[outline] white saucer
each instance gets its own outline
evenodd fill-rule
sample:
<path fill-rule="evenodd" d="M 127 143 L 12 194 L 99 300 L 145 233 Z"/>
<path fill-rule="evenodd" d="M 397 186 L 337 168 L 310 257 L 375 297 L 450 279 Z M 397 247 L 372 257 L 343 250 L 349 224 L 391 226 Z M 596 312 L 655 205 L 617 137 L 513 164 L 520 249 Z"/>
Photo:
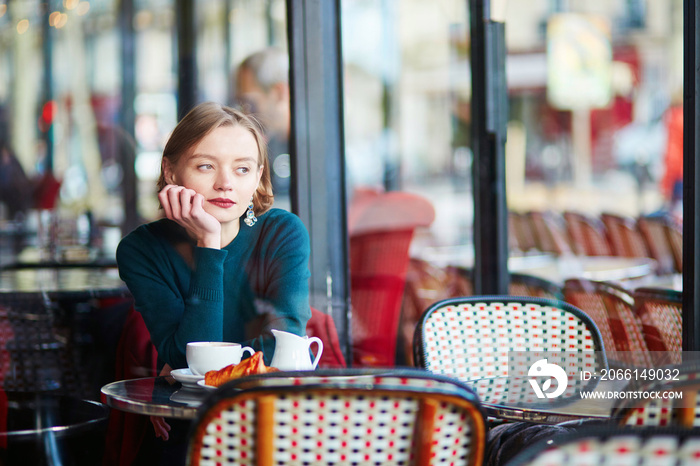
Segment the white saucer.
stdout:
<path fill-rule="evenodd" d="M 194 375 L 188 367 L 183 369 L 176 369 L 171 371 L 170 375 L 178 382 L 182 383 L 183 387 L 198 388 L 197 382 L 204 379 L 204 375 Z"/>
<path fill-rule="evenodd" d="M 202 387 L 209 390 L 216 390 L 218 387 L 205 384 L 205 380 L 203 379 L 196 382 L 198 386 Z"/>

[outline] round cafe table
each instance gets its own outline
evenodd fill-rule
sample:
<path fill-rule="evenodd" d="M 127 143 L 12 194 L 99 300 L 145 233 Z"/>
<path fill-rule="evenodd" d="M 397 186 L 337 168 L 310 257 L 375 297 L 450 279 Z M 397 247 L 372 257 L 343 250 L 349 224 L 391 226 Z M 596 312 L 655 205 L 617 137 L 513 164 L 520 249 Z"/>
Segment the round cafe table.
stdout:
<path fill-rule="evenodd" d="M 3 415 L 0 422 L 0 462 L 6 464 L 54 465 L 59 464 L 84 465 L 92 465 L 101 463 L 109 410 L 104 404 L 68 396 L 45 393 L 34 393 L 2 391 L 0 398 L 0 411 Z"/>
<path fill-rule="evenodd" d="M 108 406 L 126 412 L 151 416 L 158 416 L 183 419 L 194 419 L 198 408 L 206 398 L 217 389 L 207 388 L 197 385 L 190 388 L 177 381 L 171 376 L 158 376 L 137 379 L 121 380 L 104 385 L 101 390 L 101 401 Z M 379 375 L 389 375 L 393 369 L 379 368 L 362 368 L 353 370 L 342 370 L 344 378 L 373 377 Z M 238 387 L 243 389 L 255 384 L 256 378 L 265 376 L 250 376 L 240 379 L 237 383 Z M 291 371 L 289 375 L 313 374 L 313 371 Z"/>
<path fill-rule="evenodd" d="M 128 288 L 119 277 L 118 269 L 110 267 L 69 267 L 49 268 L 33 267 L 29 268 L 8 269 L 0 271 L 0 292 L 5 293 L 34 293 L 39 292 L 47 294 L 51 299 L 84 299 L 129 296 Z"/>
<path fill-rule="evenodd" d="M 569 421 L 578 421 L 594 419 L 605 420 L 610 418 L 615 399 L 611 397 L 587 398 L 581 396 L 579 391 L 570 395 L 552 399 L 541 400 L 536 398 L 530 386 L 528 378 L 512 377 L 494 377 L 475 380 L 468 382 L 476 391 L 487 414 L 496 418 L 545 424 L 556 424 Z M 628 381 L 605 381 L 591 384 L 590 388 L 581 390 L 589 393 L 606 394 L 623 390 Z"/>
<path fill-rule="evenodd" d="M 185 387 L 170 376 L 153 377 L 116 381 L 103 386 L 101 390 L 101 399 L 104 404 L 121 411 L 151 416 L 158 416 L 183 419 L 194 419 L 198 408 L 206 396 L 210 393 L 210 389 L 198 387 L 194 388 Z"/>

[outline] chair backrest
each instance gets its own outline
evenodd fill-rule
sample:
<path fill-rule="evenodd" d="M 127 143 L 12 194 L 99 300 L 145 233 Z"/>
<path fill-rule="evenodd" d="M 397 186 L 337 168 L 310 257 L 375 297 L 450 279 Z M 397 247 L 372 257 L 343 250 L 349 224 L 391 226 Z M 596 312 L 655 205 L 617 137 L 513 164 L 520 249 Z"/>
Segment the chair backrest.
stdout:
<path fill-rule="evenodd" d="M 635 289 L 632 294 L 634 301 L 634 312 L 641 323 L 643 336 L 648 349 L 651 353 L 654 365 L 674 363 L 680 363 L 682 355 L 682 292 L 674 290 L 642 287 Z M 655 359 L 659 358 L 665 358 L 661 361 Z"/>
<path fill-rule="evenodd" d="M 611 249 L 606 236 L 605 227 L 599 219 L 582 213 L 570 211 L 563 212 L 567 231 L 572 242 L 575 246 L 575 253 L 589 256 L 607 256 L 611 255 Z"/>
<path fill-rule="evenodd" d="M 66 394 L 85 394 L 88 390 L 88 378 L 76 363 L 74 337 L 72 330 L 64 319 L 58 318 L 61 314 L 58 304 L 42 293 L 26 292 L 2 292 L 0 296 L 0 389 L 9 391 L 26 392 L 50 391 Z"/>
<path fill-rule="evenodd" d="M 564 286 L 565 301 L 578 307 L 591 317 L 596 324 L 601 333 L 609 360 L 614 362 L 646 367 L 651 365 L 651 358 L 643 336 L 642 326 L 641 322 L 633 310 L 634 300 L 630 293 L 625 289 L 612 283 L 581 279 L 570 279 L 565 281 Z"/>
<path fill-rule="evenodd" d="M 665 226 L 665 232 L 670 246 L 674 261 L 675 272 L 683 273 L 683 238 L 682 227 L 673 221 L 669 221 Z"/>
<path fill-rule="evenodd" d="M 630 217 L 609 213 L 602 213 L 600 217 L 605 226 L 613 254 L 617 256 L 626 257 L 651 257 L 643 238 L 637 226 L 636 220 Z"/>
<path fill-rule="evenodd" d="M 440 300 L 460 296 L 467 296 L 473 294 L 471 280 L 462 269 L 452 266 L 440 267 L 423 260 L 412 258 L 409 262 L 399 324 L 398 345 L 397 353 L 401 358 L 396 360 L 398 365 L 414 366 L 413 355 L 413 338 L 416 326 L 423 312 L 433 303 Z"/>
<path fill-rule="evenodd" d="M 579 352 L 595 364 L 596 353 L 605 355 L 605 347 L 595 323 L 582 311 L 562 301 L 516 296 L 474 296 L 450 299 L 437 302 L 424 313 L 416 329 L 414 341 L 414 358 L 417 365 L 434 373 L 448 376 L 464 381 L 508 375 L 509 352 Z"/>
<path fill-rule="evenodd" d="M 409 260 L 409 248 L 416 228 L 429 226 L 434 218 L 434 209 L 428 200 L 420 196 L 403 192 L 388 192 L 363 197 L 364 200 L 350 206 L 350 267 L 353 349 L 353 364 L 360 366 L 394 366 L 400 312 Z"/>
<path fill-rule="evenodd" d="M 625 389 L 627 393 L 644 393 L 646 396 L 620 398 L 613 407 L 611 417 L 618 425 L 639 426 L 663 426 L 700 427 L 700 398 L 697 394 L 700 390 L 700 365 L 696 359 L 683 364 L 662 366 L 653 370 L 654 377 L 635 377 Z"/>
<path fill-rule="evenodd" d="M 525 274 L 511 272 L 510 277 L 509 294 L 513 296 L 528 296 L 560 300 L 564 300 L 563 290 L 561 286 L 543 278 Z"/>
<path fill-rule="evenodd" d="M 650 428 L 640 429 L 609 426 L 592 426 L 563 434 L 551 439 L 542 440 L 526 448 L 507 463 L 507 466 L 544 466 L 574 464 L 579 465 L 684 465 L 697 464 L 697 460 L 700 455 L 700 430 L 690 429 Z"/>
<path fill-rule="evenodd" d="M 510 211 L 509 214 L 509 229 L 513 230 L 514 241 L 517 245 L 518 249 L 523 252 L 527 252 L 532 250 L 537 249 L 537 245 L 536 238 L 529 220 L 526 214 Z"/>
<path fill-rule="evenodd" d="M 456 381 L 415 370 L 391 371 L 325 370 L 327 371 L 274 373 L 244 378 L 221 387 L 204 402 L 190 432 L 188 462 L 191 466 L 215 464 L 287 465 L 296 464 L 419 464 L 424 465 L 439 464 L 480 465 L 483 459 L 485 444 L 485 423 L 478 399 L 472 389 Z"/>
<path fill-rule="evenodd" d="M 675 271 L 675 265 L 672 247 L 666 232 L 668 220 L 664 217 L 658 216 L 640 216 L 637 220 L 637 225 L 651 257 L 656 260 L 656 274 L 663 274 L 671 273 Z"/>
<path fill-rule="evenodd" d="M 572 249 L 564 229 L 563 223 L 557 215 L 549 211 L 531 211 L 527 213 L 527 217 L 531 223 L 535 235 L 537 247 L 540 251 L 553 253 L 558 255 L 571 253 Z"/>

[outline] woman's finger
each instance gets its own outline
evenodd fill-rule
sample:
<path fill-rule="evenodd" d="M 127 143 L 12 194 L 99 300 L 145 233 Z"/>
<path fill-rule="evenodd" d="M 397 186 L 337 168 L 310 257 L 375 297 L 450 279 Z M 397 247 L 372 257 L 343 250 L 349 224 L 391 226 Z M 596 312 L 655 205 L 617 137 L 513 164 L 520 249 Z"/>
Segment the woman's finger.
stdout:
<path fill-rule="evenodd" d="M 166 218 L 172 218 L 172 212 L 169 199 L 168 192 L 172 185 L 168 185 L 161 190 L 158 194 L 158 196 L 160 203 L 163 208 L 164 212 Z"/>
<path fill-rule="evenodd" d="M 203 208 L 204 200 L 204 196 L 198 193 L 195 193 L 192 198 L 192 210 L 191 214 L 193 218 L 198 219 L 204 212 L 204 206 Z"/>
<path fill-rule="evenodd" d="M 157 438 L 161 438 L 165 441 L 169 440 L 169 432 L 171 429 L 170 425 L 166 422 L 163 418 L 155 416 L 150 416 L 151 422 L 154 428 L 155 434 Z"/>
<path fill-rule="evenodd" d="M 185 188 L 181 187 L 174 187 L 168 190 L 168 197 L 170 205 L 171 211 L 171 219 L 175 220 L 179 220 L 181 217 L 180 192 Z"/>
<path fill-rule="evenodd" d="M 181 218 L 187 220 L 190 218 L 192 198 L 194 191 L 189 189 L 182 189 L 179 193 L 179 198 L 180 212 Z"/>

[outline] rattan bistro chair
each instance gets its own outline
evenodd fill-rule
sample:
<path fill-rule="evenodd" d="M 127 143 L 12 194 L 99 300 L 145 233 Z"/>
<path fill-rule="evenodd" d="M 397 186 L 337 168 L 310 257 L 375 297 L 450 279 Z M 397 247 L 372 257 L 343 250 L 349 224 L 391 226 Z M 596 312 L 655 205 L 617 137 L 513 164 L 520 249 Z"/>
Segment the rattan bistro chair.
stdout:
<path fill-rule="evenodd" d="M 516 296 L 530 296 L 551 299 L 564 300 L 563 290 L 561 285 L 537 276 L 520 273 L 510 272 L 509 294 Z"/>
<path fill-rule="evenodd" d="M 700 427 L 700 375 L 700 361 L 693 360 L 682 364 L 670 365 L 650 369 L 651 373 L 647 371 L 644 375 L 637 375 L 625 389 L 625 393 L 644 393 L 646 396 L 629 396 L 618 400 L 613 407 L 611 417 L 617 424 L 631 426 L 675 426 L 687 428 Z"/>
<path fill-rule="evenodd" d="M 478 399 L 472 389 L 456 381 L 417 370 L 375 369 L 329 369 L 311 372 L 281 372 L 243 378 L 218 388 L 203 404 L 190 432 L 188 464 L 192 466 L 205 465 L 377 464 L 381 465 L 412 464 L 430 465 L 435 464 L 482 465 L 485 446 L 485 423 Z"/>
<path fill-rule="evenodd" d="M 564 284 L 564 292 L 565 300 L 581 309 L 591 317 L 598 327 L 602 335 L 606 350 L 611 364 L 628 365 L 647 367 L 652 366 L 652 360 L 643 335 L 642 324 L 638 316 L 634 311 L 634 300 L 629 291 L 613 283 L 583 279 L 567 279 Z"/>
<path fill-rule="evenodd" d="M 449 376 L 466 382 L 478 379 L 509 376 L 509 352 L 562 352 L 583 354 L 589 364 L 598 367 L 607 367 L 603 342 L 595 323 L 581 310 L 562 301 L 530 297 L 508 296 L 475 296 L 449 299 L 437 302 L 425 311 L 416 329 L 414 337 L 414 358 L 418 366 L 437 374 Z"/>
<path fill-rule="evenodd" d="M 620 428 L 613 426 L 593 426 L 561 435 L 553 439 L 542 440 L 526 448 L 507 463 L 507 466 L 539 466 L 570 465 L 585 466 L 607 465 L 611 466 L 626 465 L 667 465 L 672 466 L 697 465 L 700 457 L 700 430 L 694 429 L 650 428 L 639 429 L 631 428 Z"/>
<path fill-rule="evenodd" d="M 672 363 L 677 364 L 681 362 L 682 350 L 682 292 L 668 289 L 640 287 L 634 290 L 632 294 L 634 301 L 634 313 L 641 323 L 643 337 L 650 353 L 652 361 L 655 365 Z"/>

